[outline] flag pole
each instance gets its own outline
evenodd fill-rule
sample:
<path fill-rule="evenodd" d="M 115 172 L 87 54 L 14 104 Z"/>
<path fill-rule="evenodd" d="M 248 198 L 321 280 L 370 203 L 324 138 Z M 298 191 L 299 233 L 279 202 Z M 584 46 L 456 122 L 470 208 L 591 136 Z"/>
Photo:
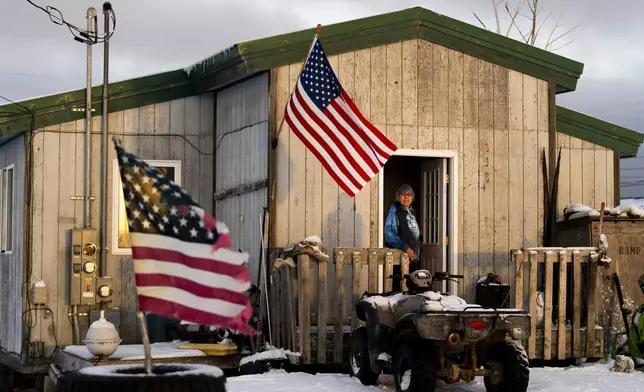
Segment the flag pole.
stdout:
<path fill-rule="evenodd" d="M 142 311 L 138 311 L 137 314 L 139 321 L 141 329 L 141 333 L 143 342 L 144 354 L 144 359 L 145 369 L 147 374 L 152 374 L 152 370 L 151 349 L 149 339 L 148 331 L 144 313 Z"/>
<path fill-rule="evenodd" d="M 313 39 L 307 52 L 304 58 L 304 62 L 299 72 L 298 76 L 296 80 L 296 85 L 292 89 L 290 96 L 294 93 L 297 85 L 297 81 L 301 76 L 307 59 L 313 47 L 315 41 L 318 37 L 321 31 L 322 25 L 318 24 L 316 28 L 315 34 Z M 282 116 L 282 118 L 273 141 L 273 148 L 276 148 L 278 143 L 277 143 L 279 135 L 283 126 L 285 120 L 285 116 Z"/>

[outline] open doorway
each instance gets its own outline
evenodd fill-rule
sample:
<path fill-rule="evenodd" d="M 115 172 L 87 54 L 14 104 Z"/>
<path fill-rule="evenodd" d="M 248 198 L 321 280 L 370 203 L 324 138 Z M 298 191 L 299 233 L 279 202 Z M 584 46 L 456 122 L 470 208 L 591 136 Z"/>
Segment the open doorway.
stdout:
<path fill-rule="evenodd" d="M 452 274 L 458 273 L 455 224 L 457 220 L 456 201 L 457 178 L 449 174 L 457 172 L 457 155 L 456 151 L 418 150 L 399 150 L 389 160 L 380 172 L 379 219 L 379 247 L 386 246 L 384 239 L 384 223 L 390 208 L 395 201 L 396 191 L 401 184 L 411 185 L 415 195 L 412 205 L 420 230 L 420 268 L 427 269 L 432 272 L 446 271 Z M 457 289 L 454 283 L 448 283 L 434 288 L 456 294 Z"/>

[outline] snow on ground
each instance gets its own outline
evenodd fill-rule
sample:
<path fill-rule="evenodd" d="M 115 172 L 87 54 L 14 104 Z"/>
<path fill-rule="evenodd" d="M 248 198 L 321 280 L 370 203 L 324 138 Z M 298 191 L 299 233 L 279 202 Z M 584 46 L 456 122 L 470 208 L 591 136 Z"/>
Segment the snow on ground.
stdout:
<path fill-rule="evenodd" d="M 194 349 L 182 349 L 178 348 L 183 342 L 177 340 L 172 342 L 163 342 L 151 344 L 151 354 L 152 358 L 196 357 L 205 356 L 202 351 Z M 120 345 L 114 354 L 108 358 L 112 360 L 139 360 L 144 359 L 143 344 L 136 345 Z M 93 355 L 89 351 L 85 345 L 71 345 L 65 347 L 64 351 L 84 359 L 92 359 Z"/>
<path fill-rule="evenodd" d="M 581 367 L 561 368 L 530 368 L 530 384 L 528 391 L 535 392 L 644 392 L 644 372 L 638 370 L 634 373 L 615 373 L 608 371 L 612 366 L 612 361 L 606 364 L 588 364 Z M 365 387 L 358 380 L 347 375 L 335 374 L 323 374 L 313 375 L 302 373 L 287 373 L 283 371 L 273 371 L 266 374 L 249 376 L 231 377 L 227 379 L 227 388 L 228 392 L 285 392 L 332 392 L 336 391 L 349 392 L 363 392 L 376 391 L 387 392 L 395 390 L 391 377 L 381 377 L 381 385 L 373 387 Z M 480 377 L 470 384 L 461 383 L 449 386 L 441 385 L 435 390 L 442 392 L 485 392 L 484 379 Z"/>

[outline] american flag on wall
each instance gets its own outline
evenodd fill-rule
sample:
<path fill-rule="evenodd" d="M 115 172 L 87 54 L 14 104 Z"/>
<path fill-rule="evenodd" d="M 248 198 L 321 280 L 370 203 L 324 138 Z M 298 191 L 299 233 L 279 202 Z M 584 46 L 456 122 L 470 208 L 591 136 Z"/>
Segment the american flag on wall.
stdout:
<path fill-rule="evenodd" d="M 228 228 L 205 211 L 187 192 L 156 169 L 122 148 L 118 141 L 114 139 L 127 214 L 137 290 L 140 310 L 203 325 L 227 328 L 248 334 L 256 332 L 246 324 L 252 315 L 252 308 L 246 291 L 250 286 L 249 272 L 245 264 L 249 255 L 228 249 L 231 245 Z"/>
<path fill-rule="evenodd" d="M 362 115 L 356 105 L 340 84 L 329 63 L 319 39 L 316 35 L 293 93 L 285 109 L 285 119 L 295 134 L 318 159 L 332 178 L 336 181 L 342 190 L 352 197 L 380 171 L 397 147 Z"/>

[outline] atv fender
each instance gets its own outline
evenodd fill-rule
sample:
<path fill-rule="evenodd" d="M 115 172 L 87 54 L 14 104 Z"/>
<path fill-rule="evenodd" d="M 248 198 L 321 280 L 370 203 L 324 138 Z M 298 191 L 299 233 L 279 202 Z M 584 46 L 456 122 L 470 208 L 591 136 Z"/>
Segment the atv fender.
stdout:
<path fill-rule="evenodd" d="M 378 315 L 377 311 L 372 304 L 365 301 L 359 301 L 355 306 L 358 319 L 366 323 L 369 322 L 378 322 Z"/>
<path fill-rule="evenodd" d="M 410 313 L 399 319 L 395 327 L 394 332 L 394 336 L 396 341 L 407 341 L 416 339 L 420 337 L 417 330 L 416 325 L 416 319 L 417 315 Z"/>

